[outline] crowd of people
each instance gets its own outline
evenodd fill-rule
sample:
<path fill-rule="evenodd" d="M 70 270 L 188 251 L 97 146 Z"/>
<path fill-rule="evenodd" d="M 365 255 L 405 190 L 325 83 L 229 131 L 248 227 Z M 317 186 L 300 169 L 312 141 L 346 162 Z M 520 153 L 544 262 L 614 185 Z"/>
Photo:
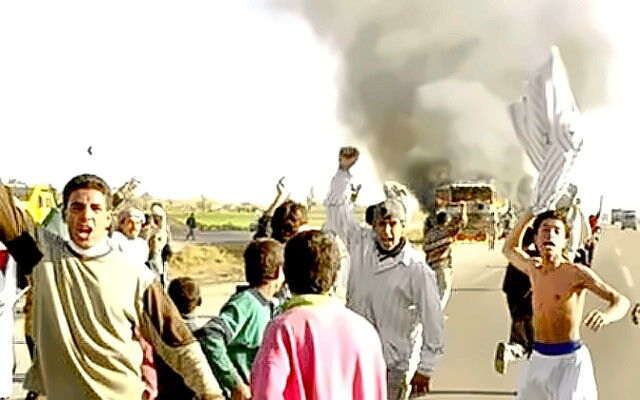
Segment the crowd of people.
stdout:
<path fill-rule="evenodd" d="M 24 383 L 29 399 L 216 399 L 220 388 L 224 399 L 405 399 L 431 392 L 432 376 L 445 352 L 445 306 L 450 298 L 453 262 L 450 248 L 469 217 L 464 203 L 457 218 L 438 213 L 435 226 L 425 226 L 425 245 L 417 249 L 406 237 L 407 219 L 406 190 L 399 186 L 385 186 L 385 200 L 367 208 L 364 223 L 354 217 L 354 200 L 358 197 L 349 172 L 360 156 L 358 150 L 349 146 L 339 151 L 338 166 L 325 201 L 327 221 L 321 230 L 309 228 L 308 206 L 282 197 L 284 185 L 278 181 L 276 198 L 260 219 L 258 231 L 244 251 L 245 285 L 240 285 L 214 318 L 200 319 L 196 310 L 203 303 L 198 282 L 188 276 L 170 280 L 167 271 L 171 238 L 165 211 L 160 203 L 152 204 L 148 215 L 133 207 L 124 208 L 112 219 L 112 197 L 108 184 L 98 176 L 86 174 L 73 177 L 63 189 L 62 230 L 35 226 L 15 203 L 8 187 L 0 186 L 0 348 L 12 355 L 13 304 L 27 290 L 25 330 L 32 362 Z M 626 316 L 630 301 L 602 280 L 579 256 L 574 243 L 586 243 L 578 234 L 581 222 L 573 195 L 566 209 L 524 214 L 505 241 L 503 252 L 509 263 L 504 286 L 513 323 L 509 342 L 497 344 L 496 369 L 503 374 L 510 359 L 527 359 L 518 382 L 519 399 L 596 399 L 597 393 L 589 352 L 579 336 L 586 291 L 591 291 L 610 305 L 605 311 L 592 310 L 583 322 L 595 331 Z M 12 363 L 0 360 L 0 400 L 11 396 Z M 189 237 L 195 238 L 196 217 L 189 216 Z M 632 310 L 633 323 L 638 324 L 640 304 Z"/>

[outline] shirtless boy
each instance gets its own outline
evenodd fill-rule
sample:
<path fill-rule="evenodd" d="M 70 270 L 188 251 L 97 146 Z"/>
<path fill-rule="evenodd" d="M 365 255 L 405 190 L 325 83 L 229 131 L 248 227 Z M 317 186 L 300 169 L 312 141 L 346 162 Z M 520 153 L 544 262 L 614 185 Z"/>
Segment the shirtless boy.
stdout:
<path fill-rule="evenodd" d="M 582 265 L 569 262 L 562 254 L 570 233 L 566 219 L 562 213 L 555 211 L 546 211 L 535 218 L 530 211 L 524 214 L 516 227 L 506 239 L 503 252 L 509 262 L 529 276 L 532 287 L 534 337 L 534 350 L 529 360 L 520 372 L 518 383 L 518 399 L 597 399 L 597 390 L 589 351 L 581 341 L 579 328 L 584 309 L 584 296 L 587 289 L 608 303 L 609 307 L 604 311 L 592 310 L 583 321 L 585 325 L 595 331 L 624 317 L 629 307 L 629 301 L 595 274 L 593 270 Z M 520 244 L 522 233 L 533 219 L 534 242 L 541 257 L 531 257 L 521 249 Z"/>

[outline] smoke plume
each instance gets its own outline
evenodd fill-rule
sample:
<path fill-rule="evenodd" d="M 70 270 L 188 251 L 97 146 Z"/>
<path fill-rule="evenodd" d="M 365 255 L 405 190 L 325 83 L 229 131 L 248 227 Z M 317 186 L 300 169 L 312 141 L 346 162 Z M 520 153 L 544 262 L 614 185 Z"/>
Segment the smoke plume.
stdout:
<path fill-rule="evenodd" d="M 576 0 L 556 1 L 514 2 L 510 0 L 464 0 L 455 2 L 443 1 L 320 0 L 294 1 L 283 0 L 278 3 L 279 9 L 298 13 L 307 19 L 320 37 L 339 53 L 341 60 L 341 85 L 340 118 L 349 125 L 358 139 L 367 146 L 376 164 L 378 177 L 411 182 L 419 179 L 410 165 L 428 160 L 446 160 L 451 164 L 452 179 L 472 179 L 479 176 L 493 176 L 500 191 L 512 197 L 519 182 L 525 175 L 525 156 L 514 134 L 506 110 L 508 104 L 519 99 L 523 92 L 523 81 L 530 79 L 536 68 L 549 58 L 551 45 L 558 45 L 566 65 L 574 93 L 582 110 L 601 105 L 607 101 L 606 69 L 613 56 L 611 46 L 595 24 L 588 2 Z"/>

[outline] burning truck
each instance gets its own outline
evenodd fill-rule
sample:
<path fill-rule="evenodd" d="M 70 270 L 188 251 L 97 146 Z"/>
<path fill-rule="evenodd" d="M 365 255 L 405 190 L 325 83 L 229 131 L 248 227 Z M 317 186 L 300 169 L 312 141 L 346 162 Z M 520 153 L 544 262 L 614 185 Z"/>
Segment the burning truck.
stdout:
<path fill-rule="evenodd" d="M 468 223 L 458 236 L 456 240 L 470 242 L 486 242 L 492 249 L 496 240 L 501 237 L 503 224 L 500 219 L 507 204 L 498 195 L 496 189 L 491 181 L 480 180 L 472 181 L 452 181 L 451 176 L 451 164 L 445 160 L 422 160 L 412 164 L 408 171 L 407 180 L 409 186 L 419 201 L 423 212 L 428 213 L 425 222 L 425 231 L 431 226 L 435 225 L 435 216 L 441 212 L 445 212 L 451 217 L 455 217 L 460 211 L 459 203 L 463 201 L 467 204 Z"/>

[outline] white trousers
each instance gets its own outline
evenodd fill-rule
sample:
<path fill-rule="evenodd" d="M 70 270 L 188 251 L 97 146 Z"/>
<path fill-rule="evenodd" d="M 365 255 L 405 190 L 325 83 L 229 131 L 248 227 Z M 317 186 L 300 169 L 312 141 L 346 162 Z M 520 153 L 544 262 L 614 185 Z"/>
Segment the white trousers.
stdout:
<path fill-rule="evenodd" d="M 525 361 L 518 378 L 518 392 L 517 399 L 530 400 L 597 400 L 598 396 L 591 358 L 587 347 L 582 345 L 579 349 L 569 354 L 551 356 L 542 354 L 534 350 L 530 358 Z"/>

